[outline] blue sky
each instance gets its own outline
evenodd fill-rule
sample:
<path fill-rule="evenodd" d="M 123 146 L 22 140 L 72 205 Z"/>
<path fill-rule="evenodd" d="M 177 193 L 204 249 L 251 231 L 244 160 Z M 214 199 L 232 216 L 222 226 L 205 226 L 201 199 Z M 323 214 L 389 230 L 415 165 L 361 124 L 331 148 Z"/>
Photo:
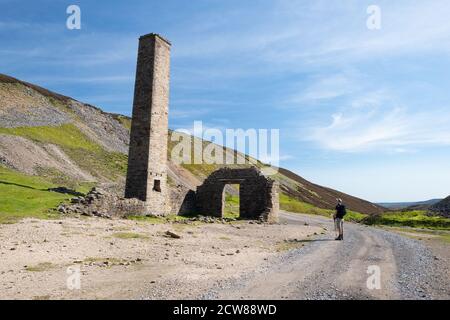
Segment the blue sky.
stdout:
<path fill-rule="evenodd" d="M 413 1 L 313 0 L 308 1 L 268 0 L 237 1 L 233 0 L 151 1 L 71 1 L 53 0 L 26 1 L 0 0 L 0 72 L 43 86 L 110 111 L 129 115 L 131 111 L 138 36 L 151 32 L 161 33 L 173 43 L 172 52 L 170 123 L 171 128 L 190 128 L 195 120 L 202 120 L 205 126 L 221 128 L 280 128 L 281 146 L 281 164 L 310 180 L 373 201 L 410 201 L 449 196 L 450 192 L 450 3 L 446 0 Z M 66 9 L 71 3 L 81 7 L 81 30 L 67 30 L 66 25 Z M 381 30 L 370 30 L 366 27 L 367 7 L 373 3 L 381 8 Z"/>

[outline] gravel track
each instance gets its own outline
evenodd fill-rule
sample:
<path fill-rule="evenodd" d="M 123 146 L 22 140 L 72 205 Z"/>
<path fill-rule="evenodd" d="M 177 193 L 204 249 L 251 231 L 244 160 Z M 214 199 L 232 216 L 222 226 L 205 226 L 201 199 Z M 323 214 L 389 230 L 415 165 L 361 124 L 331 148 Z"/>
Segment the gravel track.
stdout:
<path fill-rule="evenodd" d="M 237 280 L 219 282 L 199 299 L 206 299 L 364 299 L 449 299 L 450 295 L 448 272 L 448 266 L 443 265 L 433 254 L 430 249 L 419 241 L 377 228 L 348 223 L 345 226 L 345 241 L 333 241 L 334 234 L 332 222 L 328 219 L 296 214 L 282 213 L 282 222 L 289 224 L 307 224 L 320 226 L 327 229 L 326 234 L 310 240 L 306 246 L 286 253 L 262 265 L 254 272 L 245 274 Z M 381 289 L 367 289 L 368 266 L 380 267 Z"/>

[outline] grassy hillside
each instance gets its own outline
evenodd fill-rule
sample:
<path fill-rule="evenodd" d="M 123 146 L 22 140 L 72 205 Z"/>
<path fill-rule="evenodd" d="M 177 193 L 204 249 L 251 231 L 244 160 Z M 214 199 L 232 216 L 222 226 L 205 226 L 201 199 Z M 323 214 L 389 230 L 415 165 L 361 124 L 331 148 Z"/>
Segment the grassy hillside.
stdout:
<path fill-rule="evenodd" d="M 59 216 L 53 209 L 60 203 L 68 200 L 74 196 L 49 191 L 47 190 L 58 186 L 40 177 L 28 176 L 6 168 L 0 165 L 0 223 L 13 223 L 24 217 L 31 217 L 43 219 L 58 218 Z M 77 190 L 81 192 L 86 192 L 88 185 L 80 185 Z"/>
<path fill-rule="evenodd" d="M 20 181 L 26 178 L 38 185 L 36 189 L 23 188 L 19 190 L 11 189 L 11 194 L 18 192 L 14 196 L 19 209 L 20 197 L 24 196 L 23 203 L 34 196 L 49 200 L 45 205 L 36 205 L 33 210 L 24 206 L 24 215 L 28 212 L 46 214 L 46 210 L 62 199 L 67 199 L 64 195 L 47 194 L 43 190 L 51 186 L 63 186 L 73 189 L 77 189 L 83 186 L 85 181 L 105 182 L 119 184 L 123 182 L 127 166 L 127 145 L 131 121 L 129 117 L 104 112 L 98 108 L 82 103 L 40 87 L 0 74 L 0 162 L 4 164 L 3 171 L 8 170 L 10 182 L 22 185 Z M 342 197 L 352 210 L 370 214 L 382 212 L 382 208 L 368 202 L 334 190 L 316 185 L 285 169 L 280 169 L 279 173 L 273 177 L 279 181 L 283 193 L 282 206 L 289 206 L 293 209 L 328 215 L 334 205 L 336 197 Z M 179 184 L 193 188 L 211 173 L 224 165 L 207 164 L 197 165 L 184 164 L 180 166 L 171 162 L 169 174 L 170 186 Z M 244 156 L 224 147 L 224 153 L 235 158 Z M 0 207 L 3 212 L 13 212 L 4 199 Z M 176 142 L 169 140 L 168 155 L 169 159 Z M 3 195 L 7 196 L 11 184 L 4 184 Z M 233 207 L 229 207 L 231 215 L 236 213 L 236 202 Z M 32 195 L 22 191 L 33 190 Z M 238 201 L 231 197 L 229 203 Z M 256 162 L 256 166 L 263 166 L 261 162 Z M 238 165 L 234 167 L 244 167 L 249 165 Z M 202 141 L 203 147 L 209 142 Z"/>
<path fill-rule="evenodd" d="M 381 203 L 377 203 L 377 204 L 386 208 L 390 210 L 397 210 L 414 211 L 421 210 L 423 211 L 428 210 L 429 207 L 441 201 L 443 199 L 431 199 L 426 201 L 410 202 L 403 202 Z"/>
<path fill-rule="evenodd" d="M 318 208 L 313 205 L 300 201 L 285 194 L 280 194 L 280 209 L 291 212 L 318 215 L 329 217 L 333 215 L 334 211 L 329 209 Z M 346 220 L 356 222 L 360 222 L 364 220 L 368 215 L 362 214 L 351 210 L 347 210 Z"/>
<path fill-rule="evenodd" d="M 430 216 L 426 215 L 426 211 L 416 210 L 418 211 L 403 211 L 387 212 L 381 215 L 377 216 L 369 216 L 363 222 L 369 225 L 377 225 L 394 226 L 392 227 L 401 226 L 405 226 L 415 228 L 431 229 L 442 230 L 450 230 L 450 219 L 442 217 L 434 216 Z"/>
<path fill-rule="evenodd" d="M 384 208 L 367 201 L 352 196 L 335 190 L 312 183 L 292 172 L 283 168 L 279 168 L 279 178 L 282 182 L 282 190 L 291 197 L 303 202 L 308 203 L 316 207 L 327 209 L 334 209 L 336 202 L 336 198 L 342 198 L 347 207 L 354 211 L 366 214 L 379 214 L 383 212 Z M 283 186 L 288 186 L 288 188 L 283 188 Z"/>

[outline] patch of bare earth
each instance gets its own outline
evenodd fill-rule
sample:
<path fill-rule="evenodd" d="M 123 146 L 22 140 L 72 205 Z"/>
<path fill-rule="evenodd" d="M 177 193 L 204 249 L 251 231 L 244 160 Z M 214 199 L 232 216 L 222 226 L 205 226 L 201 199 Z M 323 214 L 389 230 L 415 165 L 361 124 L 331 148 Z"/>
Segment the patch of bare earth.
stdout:
<path fill-rule="evenodd" d="M 146 222 L 126 220 L 106 220 L 98 218 L 66 218 L 61 220 L 51 221 L 28 219 L 12 225 L 0 225 L 0 299 L 137 299 L 141 298 L 160 299 L 193 298 L 197 297 L 219 280 L 238 278 L 242 274 L 251 271 L 266 260 L 278 255 L 282 251 L 291 249 L 290 239 L 302 240 L 322 230 L 312 226 L 252 224 L 246 222 L 206 224 L 189 224 L 175 223 L 153 224 Z M 69 290 L 67 286 L 67 267 L 79 267 L 81 274 L 81 290 Z M 182 237 L 177 239 L 167 235 L 168 230 Z"/>

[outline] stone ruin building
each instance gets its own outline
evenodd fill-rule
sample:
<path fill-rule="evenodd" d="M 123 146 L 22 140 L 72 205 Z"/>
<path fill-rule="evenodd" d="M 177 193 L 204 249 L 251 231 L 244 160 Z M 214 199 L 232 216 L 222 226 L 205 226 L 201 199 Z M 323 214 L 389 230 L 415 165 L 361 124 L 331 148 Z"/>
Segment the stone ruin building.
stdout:
<path fill-rule="evenodd" d="M 223 216 L 225 197 L 224 189 L 227 184 L 240 184 L 240 217 L 246 219 L 255 219 L 271 222 L 278 221 L 278 184 L 273 180 L 265 176 L 255 167 L 240 169 L 223 168 L 211 174 L 196 191 L 180 186 L 169 189 L 167 182 L 167 156 L 170 63 L 171 43 L 156 34 L 148 34 L 140 37 L 137 64 L 127 173 L 125 191 L 125 198 L 95 190 L 91 191 L 86 197 L 79 197 L 70 208 L 61 208 L 61 212 L 73 212 L 106 217 L 123 217 L 131 215 L 142 215 L 165 216 L 169 214 L 198 214 L 219 217 Z"/>
<path fill-rule="evenodd" d="M 273 180 L 266 177 L 255 167 L 241 169 L 232 169 L 226 168 L 220 169 L 211 174 L 197 190 L 195 199 L 197 212 L 203 215 L 210 215 L 222 218 L 225 204 L 225 194 L 224 189 L 227 184 L 239 184 L 240 209 L 239 212 L 240 217 L 244 219 L 258 219 L 270 222 L 278 222 L 279 201 L 278 194 L 278 183 Z"/>

